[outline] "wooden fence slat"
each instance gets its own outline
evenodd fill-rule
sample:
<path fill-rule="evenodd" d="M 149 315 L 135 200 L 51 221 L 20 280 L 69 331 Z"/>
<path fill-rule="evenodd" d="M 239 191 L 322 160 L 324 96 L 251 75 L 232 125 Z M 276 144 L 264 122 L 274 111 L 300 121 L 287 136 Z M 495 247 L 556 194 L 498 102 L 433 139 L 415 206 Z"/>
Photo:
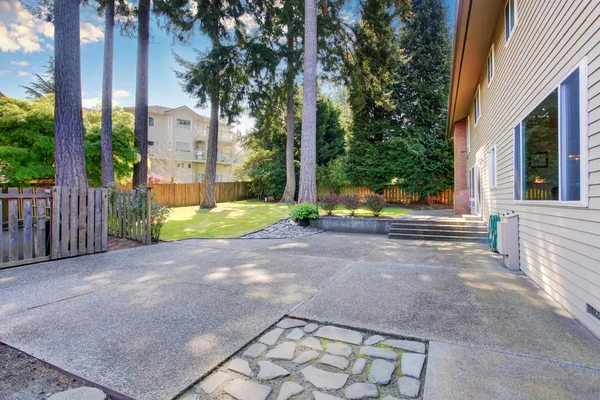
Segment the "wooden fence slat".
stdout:
<path fill-rule="evenodd" d="M 108 247 L 107 236 L 108 238 L 108 189 L 104 188 L 105 189 L 101 189 L 101 198 L 102 220 L 101 245 L 101 251 L 106 251 Z"/>
<path fill-rule="evenodd" d="M 79 191 L 79 248 L 79 254 L 87 254 L 87 247 L 86 243 L 87 235 L 88 224 L 87 205 L 87 188 L 80 188 Z"/>
<path fill-rule="evenodd" d="M 37 219 L 36 226 L 35 249 L 35 257 L 41 257 L 46 256 L 47 251 L 46 250 L 47 246 L 46 239 L 46 208 L 47 202 L 46 198 L 37 198 Z M 45 189 L 41 188 L 37 189 L 38 194 L 45 192 Z"/>
<path fill-rule="evenodd" d="M 60 254 L 60 214 L 61 192 L 59 187 L 52 187 L 52 194 L 53 194 L 51 206 L 52 206 L 51 221 L 51 240 L 52 244 L 51 249 L 51 258 L 55 259 L 59 258 Z"/>
<path fill-rule="evenodd" d="M 70 212 L 69 214 L 70 198 L 70 191 L 68 187 L 60 187 L 61 193 L 61 207 L 60 212 L 61 218 L 60 222 L 61 240 L 61 257 L 69 257 L 69 247 L 70 233 L 69 220 Z"/>
<path fill-rule="evenodd" d="M 8 224 L 9 246 L 9 252 L 8 261 L 18 261 L 19 257 L 18 246 L 18 199 L 8 199 Z M 18 188 L 8 188 L 8 193 L 18 193 Z"/>
<path fill-rule="evenodd" d="M 78 200 L 79 188 L 70 188 L 70 253 L 71 256 L 75 256 L 79 254 L 78 247 L 78 236 L 79 220 L 78 216 L 79 204 Z"/>
<path fill-rule="evenodd" d="M 95 241 L 94 246 L 95 252 L 100 252 L 102 249 L 102 221 L 103 223 L 102 214 L 102 189 L 98 188 L 99 189 L 93 189 L 95 193 Z"/>
<path fill-rule="evenodd" d="M 33 258 L 33 218 L 32 199 L 23 199 L 23 259 L 29 259 Z M 24 188 L 23 191 L 24 194 L 32 194 L 32 188 Z"/>
<path fill-rule="evenodd" d="M 94 242 L 95 234 L 94 236 L 95 225 L 94 221 L 95 215 L 95 208 L 94 189 L 88 187 L 87 194 L 87 247 L 87 253 L 94 253 Z"/>

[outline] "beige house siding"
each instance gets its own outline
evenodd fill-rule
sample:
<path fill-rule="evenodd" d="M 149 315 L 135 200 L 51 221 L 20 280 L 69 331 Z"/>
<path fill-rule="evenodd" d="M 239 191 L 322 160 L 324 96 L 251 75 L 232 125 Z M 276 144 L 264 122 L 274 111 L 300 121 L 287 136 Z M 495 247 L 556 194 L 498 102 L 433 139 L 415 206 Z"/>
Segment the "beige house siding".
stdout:
<path fill-rule="evenodd" d="M 481 98 L 481 116 L 476 126 L 473 125 L 473 110 L 469 113 L 471 143 L 468 158 L 468 169 L 478 162 L 481 169 L 482 197 L 482 214 L 486 222 L 490 213 L 514 209 L 520 216 L 520 235 L 521 269 L 536 283 L 593 332 L 600 337 L 600 322 L 585 311 L 587 303 L 600 310 L 600 7 L 598 1 L 530 0 L 518 0 L 518 22 L 507 45 L 505 45 L 504 15 L 500 16 L 494 36 L 495 74 L 489 88 L 487 82 L 487 69 L 482 70 L 480 78 Z M 566 206 L 520 204 L 514 201 L 513 128 L 537 106 L 584 57 L 587 61 L 588 89 L 588 142 L 589 202 L 587 208 Z M 497 146 L 497 188 L 489 189 L 488 152 L 493 146 Z"/>

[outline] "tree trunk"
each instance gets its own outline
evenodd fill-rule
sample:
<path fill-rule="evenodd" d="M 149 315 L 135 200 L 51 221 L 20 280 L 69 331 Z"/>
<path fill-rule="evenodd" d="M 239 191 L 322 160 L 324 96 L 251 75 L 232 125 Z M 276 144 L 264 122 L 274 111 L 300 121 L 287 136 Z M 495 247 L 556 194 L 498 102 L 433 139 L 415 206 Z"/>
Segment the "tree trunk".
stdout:
<path fill-rule="evenodd" d="M 288 69 L 287 84 L 288 88 L 287 93 L 287 117 L 286 121 L 287 129 L 286 154 L 286 186 L 282 198 L 280 202 L 285 203 L 293 203 L 294 201 L 296 186 L 294 156 L 294 78 L 293 73 L 294 69 L 293 62 L 293 39 L 291 30 L 288 28 L 287 46 L 288 52 L 287 60 L 288 64 L 287 69 Z"/>
<path fill-rule="evenodd" d="M 150 10 L 150 0 L 140 0 L 139 4 L 138 27 L 137 71 L 136 82 L 136 91 L 135 122 L 134 127 L 136 139 L 136 147 L 141 158 L 139 163 L 134 164 L 133 179 L 133 186 L 138 187 L 147 184 L 148 162 L 147 163 L 148 151 L 148 88 L 149 54 Z"/>
<path fill-rule="evenodd" d="M 83 128 L 81 89 L 80 42 L 80 19 L 79 0 L 56 0 L 54 7 L 55 83 L 56 87 L 55 92 L 55 179 L 57 186 L 78 187 L 88 187 L 85 159 Z"/>
<path fill-rule="evenodd" d="M 218 71 L 213 71 L 211 80 L 210 97 L 211 102 L 210 117 L 210 121 L 207 146 L 207 155 L 205 171 L 205 184 L 204 197 L 200 205 L 201 209 L 210 209 L 216 207 L 215 194 L 216 168 L 218 145 L 219 112 L 220 100 L 220 88 Z M 216 32 L 212 40 L 213 49 L 219 45 L 218 40 L 218 26 L 215 28 Z"/>
<path fill-rule="evenodd" d="M 304 84 L 302 118 L 301 155 L 300 178 L 300 183 L 298 201 L 299 203 L 306 202 L 317 204 L 316 166 L 316 111 L 317 89 L 317 9 L 316 0 L 305 0 L 305 7 L 304 63 L 303 65 L 304 73 Z"/>
<path fill-rule="evenodd" d="M 113 66 L 114 44 L 114 0 L 107 0 L 105 7 L 105 24 L 104 47 L 103 74 L 102 101 L 101 151 L 101 162 L 102 186 L 106 187 L 114 182 L 114 172 L 112 148 L 112 114 Z"/>

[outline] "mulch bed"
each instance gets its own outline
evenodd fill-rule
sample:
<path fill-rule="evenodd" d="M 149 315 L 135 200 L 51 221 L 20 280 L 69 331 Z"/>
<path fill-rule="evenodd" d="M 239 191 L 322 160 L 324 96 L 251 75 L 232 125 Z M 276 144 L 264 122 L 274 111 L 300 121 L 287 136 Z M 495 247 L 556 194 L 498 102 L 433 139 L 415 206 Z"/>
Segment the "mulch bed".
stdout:
<path fill-rule="evenodd" d="M 386 204 L 386 208 L 402 208 L 414 210 L 436 210 L 449 209 L 453 209 L 453 205 L 443 204 L 431 204 L 431 205 L 415 203 L 403 204 L 404 205 L 396 204 L 390 204 Z"/>
<path fill-rule="evenodd" d="M 117 238 L 113 236 L 108 236 L 108 251 L 113 251 L 139 247 L 143 246 L 143 244 L 139 242 L 122 238 Z"/>
<path fill-rule="evenodd" d="M 66 390 L 86 386 L 86 384 L 53 368 L 45 363 L 24 353 L 0 343 L 0 399 L 5 400 L 41 400 L 46 399 L 51 395 Z"/>

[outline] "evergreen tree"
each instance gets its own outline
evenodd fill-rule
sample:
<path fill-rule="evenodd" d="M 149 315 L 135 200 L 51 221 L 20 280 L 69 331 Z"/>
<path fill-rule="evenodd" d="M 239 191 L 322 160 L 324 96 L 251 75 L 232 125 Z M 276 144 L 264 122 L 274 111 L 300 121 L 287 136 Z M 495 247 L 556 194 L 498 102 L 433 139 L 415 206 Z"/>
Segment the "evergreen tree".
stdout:
<path fill-rule="evenodd" d="M 442 189 L 452 186 L 453 159 L 452 154 L 452 143 L 445 140 L 445 135 L 451 54 L 451 43 L 445 6 L 442 0 L 413 0 L 413 13 L 407 19 L 400 38 L 400 43 L 408 60 L 399 71 L 399 78 L 394 87 L 393 96 L 396 107 L 395 112 L 401 127 L 389 143 L 388 154 L 395 161 L 391 164 L 391 172 L 408 191 L 421 194 L 422 201 L 426 200 L 428 194 L 433 194 Z"/>
<path fill-rule="evenodd" d="M 392 95 L 394 84 L 398 79 L 398 73 L 404 61 L 403 54 L 397 39 L 396 29 L 398 12 L 403 9 L 395 7 L 393 1 L 365 0 L 362 4 L 362 13 L 360 22 L 355 28 L 355 44 L 354 53 L 350 55 L 346 68 L 348 78 L 349 100 L 353 118 L 352 130 L 349 142 L 347 169 L 348 176 L 353 184 L 367 187 L 379 192 L 385 184 L 389 183 L 392 177 L 389 166 L 393 161 L 389 156 L 387 150 L 387 141 L 394 135 L 394 131 L 398 128 L 395 116 L 397 105 Z"/>

